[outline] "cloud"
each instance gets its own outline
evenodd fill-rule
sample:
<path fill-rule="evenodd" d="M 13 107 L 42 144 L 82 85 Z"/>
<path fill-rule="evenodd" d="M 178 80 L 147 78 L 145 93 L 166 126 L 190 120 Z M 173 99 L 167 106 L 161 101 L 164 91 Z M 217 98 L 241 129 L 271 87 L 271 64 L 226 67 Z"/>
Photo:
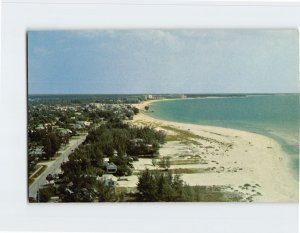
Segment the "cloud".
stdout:
<path fill-rule="evenodd" d="M 45 89 L 48 85 L 47 79 L 56 87 L 61 80 L 72 80 L 75 89 L 83 86 L 81 80 L 85 80 L 84 84 L 93 90 L 101 92 L 143 92 L 155 91 L 160 92 L 168 91 L 183 92 L 192 88 L 194 92 L 201 91 L 217 91 L 222 92 L 221 86 L 226 84 L 227 91 L 235 91 L 238 87 L 242 91 L 249 91 L 261 90 L 261 87 L 266 86 L 266 90 L 283 90 L 281 86 L 285 84 L 287 90 L 293 90 L 298 69 L 297 63 L 298 37 L 295 30 L 212 30 L 207 29 L 173 30 L 145 29 L 147 30 L 114 30 L 78 31 L 34 32 L 30 37 L 29 56 L 30 80 L 39 81 L 45 81 Z M 68 90 L 68 86 L 61 82 L 62 86 Z"/>

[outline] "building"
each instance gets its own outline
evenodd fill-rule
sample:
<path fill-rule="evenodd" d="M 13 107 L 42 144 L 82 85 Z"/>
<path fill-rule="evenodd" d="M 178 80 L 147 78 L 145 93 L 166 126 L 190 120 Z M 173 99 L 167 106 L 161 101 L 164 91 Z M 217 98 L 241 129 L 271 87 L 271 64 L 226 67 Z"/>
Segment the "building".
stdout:
<path fill-rule="evenodd" d="M 85 121 L 77 121 L 76 124 L 78 124 L 82 126 L 83 127 L 87 127 L 91 125 L 91 122 Z"/>
<path fill-rule="evenodd" d="M 45 154 L 44 149 L 44 147 L 42 146 L 38 146 L 34 148 L 29 150 L 29 156 L 37 157 L 41 157 Z"/>
<path fill-rule="evenodd" d="M 150 100 L 153 99 L 153 95 L 148 95 L 147 98 L 148 99 Z"/>
<path fill-rule="evenodd" d="M 40 124 L 34 129 L 39 130 L 44 130 L 45 128 L 43 124 Z"/>
<path fill-rule="evenodd" d="M 112 163 L 106 162 L 105 161 L 104 167 L 105 165 L 106 172 L 109 173 L 113 174 L 117 172 L 117 167 L 114 163 L 110 162 Z"/>
<path fill-rule="evenodd" d="M 81 130 L 83 128 L 82 125 L 78 124 L 75 124 L 71 123 L 69 124 L 72 129 L 77 130 Z"/>
<path fill-rule="evenodd" d="M 111 174 L 105 174 L 100 177 L 98 175 L 96 178 L 96 181 L 100 182 L 104 182 L 102 183 L 106 186 L 115 187 L 117 184 L 117 178 Z"/>
<path fill-rule="evenodd" d="M 61 128 L 57 128 L 58 133 L 62 136 L 69 135 L 67 134 L 72 134 L 72 131 L 68 129 Z"/>

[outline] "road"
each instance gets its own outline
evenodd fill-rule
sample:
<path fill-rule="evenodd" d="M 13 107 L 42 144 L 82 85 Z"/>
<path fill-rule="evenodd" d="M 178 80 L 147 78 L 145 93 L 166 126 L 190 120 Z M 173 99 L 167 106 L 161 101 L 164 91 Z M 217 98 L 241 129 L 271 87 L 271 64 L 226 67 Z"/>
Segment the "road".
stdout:
<path fill-rule="evenodd" d="M 61 155 L 53 161 L 49 161 L 44 164 L 48 166 L 46 169 L 40 176 L 35 179 L 33 183 L 29 186 L 29 197 L 37 198 L 37 192 L 41 186 L 42 186 L 48 183 L 46 179 L 47 175 L 56 173 L 56 171 L 61 168 L 60 167 L 62 163 L 68 161 L 68 158 L 71 153 L 81 144 L 85 141 L 87 134 L 85 134 L 80 136 L 80 137 L 75 139 L 71 139 L 67 147 L 67 148 L 62 151 L 61 150 Z"/>

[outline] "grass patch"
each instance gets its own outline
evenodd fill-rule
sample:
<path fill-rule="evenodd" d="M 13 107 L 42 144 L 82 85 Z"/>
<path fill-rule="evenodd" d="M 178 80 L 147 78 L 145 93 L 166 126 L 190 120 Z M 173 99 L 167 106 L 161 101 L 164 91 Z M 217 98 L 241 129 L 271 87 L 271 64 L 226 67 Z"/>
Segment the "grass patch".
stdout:
<path fill-rule="evenodd" d="M 174 174 L 189 174 L 202 173 L 209 172 L 214 170 L 214 169 L 210 167 L 208 168 L 172 168 L 167 170 L 161 169 L 154 169 L 150 171 L 153 171 L 161 173 L 165 173 L 170 172 Z M 135 170 L 132 175 L 134 175 L 139 176 L 143 170 Z"/>
<path fill-rule="evenodd" d="M 170 165 L 183 165 L 194 164 L 198 164 L 204 161 L 200 160 L 201 159 L 185 159 L 183 160 L 170 160 Z"/>
<path fill-rule="evenodd" d="M 167 135 L 166 137 L 166 141 L 180 141 L 181 139 L 179 135 Z"/>
<path fill-rule="evenodd" d="M 36 165 L 34 170 L 30 172 L 28 176 L 31 177 L 32 175 L 33 174 L 41 168 L 41 165 Z"/>
<path fill-rule="evenodd" d="M 137 176 L 141 174 L 141 172 L 137 170 L 134 170 L 132 174 L 133 175 L 137 175 Z"/>
<path fill-rule="evenodd" d="M 57 152 L 53 157 L 55 159 L 61 156 L 62 153 L 61 152 Z"/>
<path fill-rule="evenodd" d="M 159 127 L 163 128 L 163 129 L 171 131 L 177 134 L 175 135 L 167 135 L 166 138 L 167 141 L 181 141 L 181 143 L 187 144 L 192 143 L 196 145 L 202 145 L 201 143 L 196 140 L 202 140 L 213 143 L 212 142 L 223 145 L 230 145 L 227 143 L 221 142 L 217 140 L 210 138 L 205 137 L 198 135 L 195 134 L 189 131 L 176 128 L 175 127 L 167 126 L 160 125 Z"/>
<path fill-rule="evenodd" d="M 207 172 L 212 171 L 212 168 L 208 167 L 210 168 L 181 168 L 173 169 L 169 169 L 167 170 L 173 173 L 180 174 L 190 174 L 199 173 L 203 173 Z"/>
<path fill-rule="evenodd" d="M 218 186 L 190 186 L 185 188 L 184 193 L 185 191 L 190 198 L 192 199 L 188 201 L 195 202 L 236 202 L 244 200 L 241 194 L 241 193 L 233 191 L 227 191 L 223 189 L 225 188 Z"/>
<path fill-rule="evenodd" d="M 203 140 L 212 143 L 216 143 L 220 145 L 227 146 L 228 148 L 232 148 L 232 144 L 230 143 L 222 142 L 212 138 L 209 138 L 195 134 L 189 131 L 180 129 L 174 127 L 161 125 L 157 125 L 163 129 L 171 131 L 177 134 L 175 135 L 167 135 L 166 138 L 167 141 L 181 141 L 181 143 L 187 144 L 191 143 L 197 145 L 202 145 L 198 140 Z"/>
<path fill-rule="evenodd" d="M 127 193 L 133 193 L 137 192 L 137 188 L 135 187 L 116 187 L 115 190 L 116 194 Z"/>
<path fill-rule="evenodd" d="M 36 172 L 32 177 L 31 175 L 30 179 L 34 179 L 41 175 L 46 169 L 48 167 L 46 165 L 42 165 L 38 172 Z"/>
<path fill-rule="evenodd" d="M 28 183 L 29 187 L 34 181 L 34 179 L 33 178 L 29 178 Z"/>
<path fill-rule="evenodd" d="M 159 126 L 162 128 L 166 130 L 172 131 L 173 132 L 177 134 L 175 135 L 168 135 L 167 138 L 167 140 L 169 136 L 169 139 L 175 138 L 180 139 L 201 139 L 205 138 L 206 139 L 205 137 L 202 137 L 193 133 L 189 131 L 183 130 L 169 126 Z"/>

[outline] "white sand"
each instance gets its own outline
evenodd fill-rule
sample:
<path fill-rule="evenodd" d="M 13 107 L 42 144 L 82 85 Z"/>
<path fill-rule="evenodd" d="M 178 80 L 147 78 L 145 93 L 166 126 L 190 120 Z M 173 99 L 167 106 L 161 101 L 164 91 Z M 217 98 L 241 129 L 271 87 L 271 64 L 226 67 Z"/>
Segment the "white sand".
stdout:
<path fill-rule="evenodd" d="M 161 128 L 158 126 L 169 126 L 180 129 L 185 130 L 204 138 L 196 140 L 202 145 L 193 144 L 193 143 L 185 145 L 177 141 L 172 141 L 165 144 L 160 150 L 160 156 L 169 156 L 174 160 L 180 160 L 188 159 L 188 156 L 184 157 L 183 155 L 192 155 L 204 161 L 206 163 L 177 165 L 172 165 L 170 169 L 177 168 L 210 168 L 210 171 L 188 174 L 182 174 L 183 180 L 191 185 L 230 185 L 232 190 L 237 190 L 252 197 L 253 201 L 268 202 L 298 202 L 298 182 L 292 174 L 289 164 L 289 156 L 284 152 L 279 144 L 271 138 L 257 134 L 233 129 L 200 125 L 180 123 L 154 119 L 142 113 L 145 106 L 154 101 L 148 101 L 138 105 L 141 113 L 136 116 L 134 120 L 135 124 L 149 124 Z M 142 170 L 147 167 L 153 169 L 151 165 L 151 159 L 143 159 L 134 164 L 136 170 Z M 136 176 L 130 177 L 131 183 L 129 186 L 134 187 L 137 182 Z M 245 188 L 241 188 L 246 184 L 250 184 L 252 187 Z M 252 195 L 258 192 L 262 195 Z"/>

